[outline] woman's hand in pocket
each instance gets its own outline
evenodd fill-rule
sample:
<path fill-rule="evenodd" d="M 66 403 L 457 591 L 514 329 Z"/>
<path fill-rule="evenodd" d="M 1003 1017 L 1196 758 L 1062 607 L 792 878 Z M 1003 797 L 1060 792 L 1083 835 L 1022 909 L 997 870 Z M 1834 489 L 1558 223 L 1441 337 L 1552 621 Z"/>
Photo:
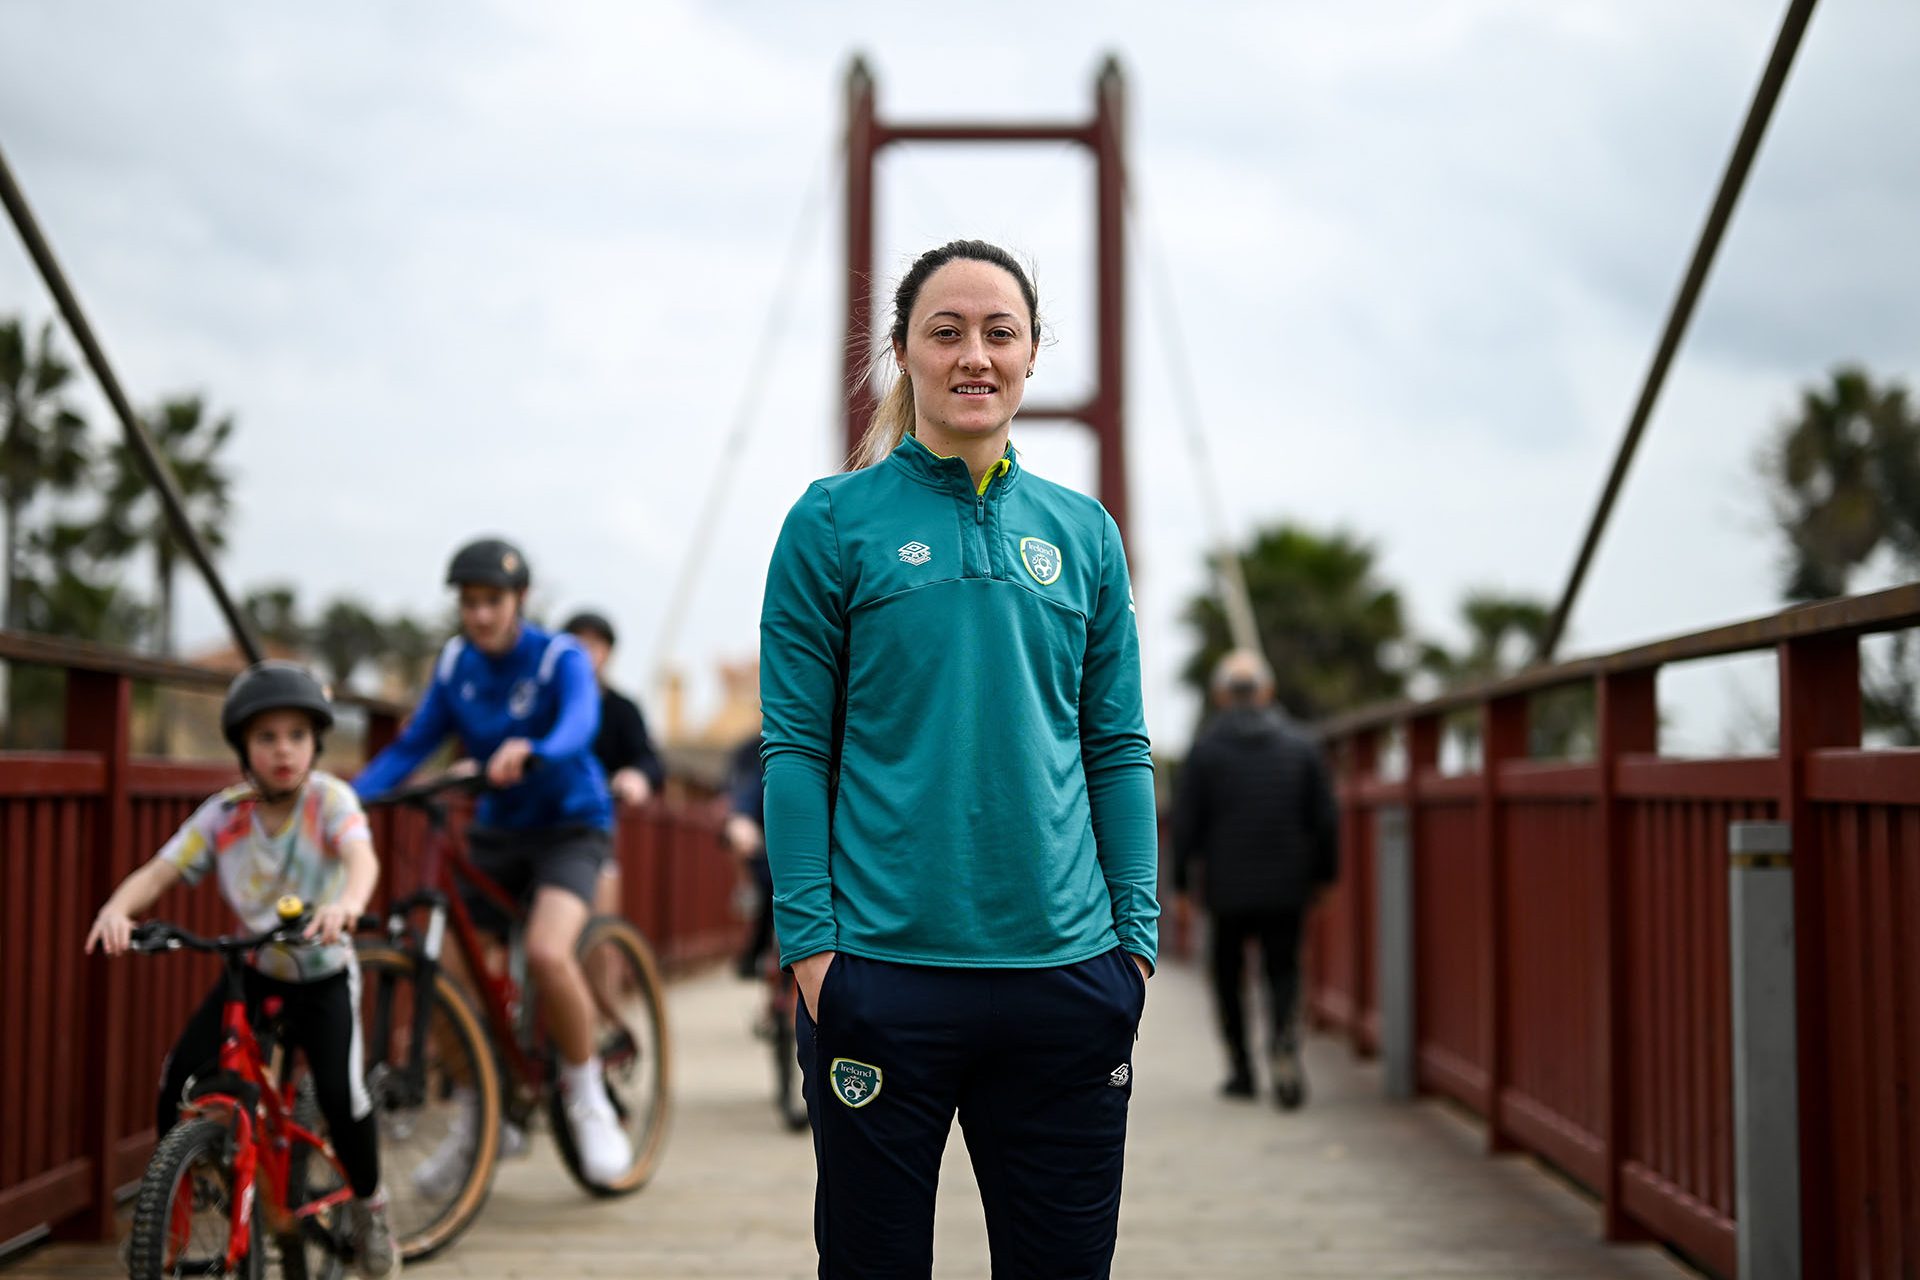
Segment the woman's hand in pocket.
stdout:
<path fill-rule="evenodd" d="M 819 1020 L 819 994 L 827 972 L 836 956 L 836 952 L 826 951 L 809 956 L 795 962 L 792 967 L 795 979 L 809 1016 L 817 1024 Z"/>

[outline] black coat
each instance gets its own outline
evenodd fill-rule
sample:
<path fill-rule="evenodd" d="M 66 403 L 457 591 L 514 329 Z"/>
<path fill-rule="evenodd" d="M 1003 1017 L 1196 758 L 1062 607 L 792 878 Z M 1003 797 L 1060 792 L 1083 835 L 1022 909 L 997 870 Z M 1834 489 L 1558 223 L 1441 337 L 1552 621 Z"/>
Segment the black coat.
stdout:
<path fill-rule="evenodd" d="M 1273 708 L 1237 707 L 1223 710 L 1204 726 L 1191 750 L 1177 787 L 1172 829 L 1175 888 L 1186 891 L 1194 867 L 1200 866 L 1206 908 L 1217 915 L 1305 907 L 1318 887 L 1332 881 L 1339 871 L 1337 812 L 1328 774 L 1317 744 L 1302 730 Z"/>
<path fill-rule="evenodd" d="M 608 779 L 622 768 L 635 768 L 647 777 L 653 790 L 658 793 L 665 780 L 665 769 L 651 741 L 640 709 L 634 701 L 611 688 L 603 686 L 600 725 L 593 749 Z"/>

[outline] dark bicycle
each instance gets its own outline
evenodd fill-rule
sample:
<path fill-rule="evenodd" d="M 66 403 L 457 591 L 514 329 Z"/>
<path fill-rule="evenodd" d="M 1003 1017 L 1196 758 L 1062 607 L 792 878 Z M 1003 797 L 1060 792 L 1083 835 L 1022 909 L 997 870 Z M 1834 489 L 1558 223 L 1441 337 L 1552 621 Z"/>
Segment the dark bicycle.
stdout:
<path fill-rule="evenodd" d="M 620 1177 L 598 1183 L 584 1174 L 556 1081 L 555 1054 L 542 1033 L 520 943 L 525 913 L 518 902 L 472 863 L 449 821 L 447 797 L 486 789 L 484 778 L 460 772 L 371 799 L 370 805 L 405 805 L 426 814 L 429 834 L 417 857 L 424 888 L 391 904 L 383 941 L 360 944 L 371 1089 L 382 1112 L 383 1161 L 396 1168 L 406 1161 L 395 1149 L 404 1135 L 418 1164 L 426 1141 L 438 1138 L 444 1152 L 451 1126 L 433 1126 L 419 1143 L 395 1125 L 390 1144 L 388 1119 L 436 1107 L 455 1112 L 452 1124 L 473 1124 L 472 1157 L 457 1179 L 434 1179 L 453 1188 L 443 1196 L 424 1195 L 410 1178 L 390 1178 L 395 1234 L 406 1261 L 426 1257 L 455 1238 L 476 1216 L 492 1179 L 503 1117 L 525 1128 L 544 1102 L 556 1144 L 569 1173 L 589 1192 L 603 1196 L 623 1195 L 642 1188 L 659 1164 L 669 1126 L 670 1046 L 658 966 L 642 934 L 622 917 L 597 916 L 583 930 L 577 951 L 596 1011 L 595 1039 L 611 1104 L 631 1144 L 633 1160 Z M 452 1070 L 429 1017 L 457 985 L 441 960 L 449 932 L 475 992 L 486 1052 Z M 487 937 L 474 923 L 460 892 L 463 884 L 499 908 L 512 923 L 504 971 L 490 966 Z M 470 1012 L 475 1003 L 462 993 L 452 1003 Z"/>

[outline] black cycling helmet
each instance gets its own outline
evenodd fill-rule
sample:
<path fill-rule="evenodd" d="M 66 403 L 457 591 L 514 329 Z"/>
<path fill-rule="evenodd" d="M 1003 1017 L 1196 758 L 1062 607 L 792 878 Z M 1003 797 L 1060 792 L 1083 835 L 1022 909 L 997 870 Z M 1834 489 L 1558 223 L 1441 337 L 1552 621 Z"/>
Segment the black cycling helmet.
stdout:
<path fill-rule="evenodd" d="M 249 667 L 232 681 L 225 698 L 221 718 L 222 734 L 238 754 L 244 767 L 247 761 L 243 734 L 248 723 L 262 712 L 284 709 L 306 711 L 313 722 L 316 740 L 334 724 L 334 713 L 326 688 L 308 671 L 297 663 L 281 660 L 266 660 Z"/>
<path fill-rule="evenodd" d="M 592 611 L 583 611 L 574 615 L 567 621 L 562 629 L 564 633 L 573 635 L 588 634 L 596 635 L 610 648 L 617 644 L 615 631 L 609 620 L 602 614 Z"/>
<path fill-rule="evenodd" d="M 485 585 L 515 591 L 527 590 L 530 582 L 530 574 L 525 556 L 512 544 L 499 538 L 483 538 L 467 543 L 457 551 L 450 562 L 446 580 L 450 586 Z"/>

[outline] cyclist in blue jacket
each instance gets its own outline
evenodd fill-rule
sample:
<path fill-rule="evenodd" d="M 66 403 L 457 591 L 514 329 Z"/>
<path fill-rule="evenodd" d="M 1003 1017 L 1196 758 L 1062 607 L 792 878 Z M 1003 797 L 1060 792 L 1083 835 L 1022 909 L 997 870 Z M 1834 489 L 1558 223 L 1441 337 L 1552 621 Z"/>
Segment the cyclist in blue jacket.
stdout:
<path fill-rule="evenodd" d="M 446 643 L 424 698 L 399 737 L 369 763 L 353 784 L 361 795 L 374 798 L 398 785 L 451 735 L 484 770 L 493 788 L 479 799 L 467 840 L 474 864 L 529 907 L 524 937 L 527 964 L 551 1038 L 560 1056 L 559 1085 L 588 1180 L 612 1183 L 632 1164 L 632 1150 L 610 1099 L 593 1043 L 595 1008 L 575 952 L 611 842 L 612 806 L 606 780 L 592 749 L 600 718 L 600 692 L 588 656 L 574 637 L 549 633 L 522 617 L 531 574 L 524 556 L 510 542 L 486 537 L 461 547 L 450 563 L 446 582 L 458 589 L 461 633 Z M 474 1132 L 457 1123 L 444 1145 L 414 1172 L 415 1182 L 430 1189 L 447 1172 L 463 1167 Z M 480 926 L 504 933 L 507 923 L 488 901 L 475 894 L 466 903 Z"/>

